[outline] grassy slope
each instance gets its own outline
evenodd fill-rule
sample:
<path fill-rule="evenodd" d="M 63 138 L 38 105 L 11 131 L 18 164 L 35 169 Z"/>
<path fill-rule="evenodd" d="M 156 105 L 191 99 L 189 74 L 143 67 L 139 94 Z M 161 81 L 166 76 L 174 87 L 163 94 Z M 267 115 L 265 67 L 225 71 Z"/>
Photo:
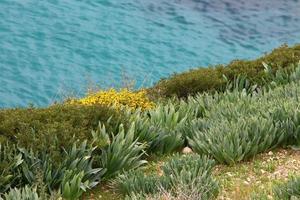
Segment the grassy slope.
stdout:
<path fill-rule="evenodd" d="M 271 200 L 272 187 L 275 182 L 285 181 L 291 175 L 300 175 L 299 168 L 300 170 L 300 153 L 294 150 L 278 149 L 279 150 L 258 155 L 246 162 L 242 162 L 231 166 L 225 165 L 219 165 L 215 168 L 214 173 L 215 178 L 219 181 L 221 188 L 218 199 L 249 199 L 254 194 L 262 194 Z M 120 195 L 116 193 L 110 188 L 108 183 L 103 183 L 92 191 L 84 195 L 82 199 L 100 199 L 104 200 L 119 199 L 123 199 Z M 149 164 L 145 168 L 146 173 L 151 172 L 161 173 L 161 165 L 171 157 L 168 156 L 163 157 L 153 158 L 149 160 Z"/>
<path fill-rule="evenodd" d="M 220 185 L 220 193 L 217 199 L 251 199 L 256 195 L 256 199 L 272 199 L 272 190 L 274 183 L 286 181 L 290 175 L 299 175 L 300 163 L 300 153 L 294 150 L 281 148 L 273 151 L 275 152 L 269 152 L 257 155 L 253 158 L 247 161 L 240 162 L 233 165 L 218 165 L 214 171 L 214 176 L 218 181 Z M 123 197 L 114 194 L 112 190 L 106 187 L 102 188 L 100 187 L 92 192 L 88 199 L 120 199 Z M 146 168 L 146 172 L 155 172 L 159 175 L 161 172 L 161 166 L 167 161 L 169 157 L 161 157 L 150 161 Z"/>

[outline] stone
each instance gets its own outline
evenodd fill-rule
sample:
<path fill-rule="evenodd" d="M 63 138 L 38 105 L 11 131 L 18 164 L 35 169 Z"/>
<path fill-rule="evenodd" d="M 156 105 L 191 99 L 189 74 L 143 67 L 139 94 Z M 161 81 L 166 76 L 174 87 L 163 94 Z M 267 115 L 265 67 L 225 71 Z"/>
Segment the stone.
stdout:
<path fill-rule="evenodd" d="M 184 147 L 186 148 L 183 148 L 182 153 L 184 154 L 188 154 L 193 153 L 192 149 L 188 147 Z"/>

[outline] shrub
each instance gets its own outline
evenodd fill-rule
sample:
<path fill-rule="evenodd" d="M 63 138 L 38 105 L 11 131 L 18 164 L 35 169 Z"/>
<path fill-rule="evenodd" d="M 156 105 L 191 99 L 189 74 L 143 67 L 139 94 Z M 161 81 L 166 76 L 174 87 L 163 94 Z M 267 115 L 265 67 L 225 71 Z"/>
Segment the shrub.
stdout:
<path fill-rule="evenodd" d="M 34 166 L 35 170 L 38 167 L 43 170 L 44 180 L 48 187 L 50 191 L 57 188 L 60 185 L 66 171 L 71 169 L 75 174 L 82 173 L 83 175 L 82 180 L 88 183 L 87 188 L 91 188 L 95 186 L 99 183 L 101 178 L 105 172 L 105 170 L 101 168 L 95 168 L 94 166 L 93 159 L 92 155 L 95 149 L 88 147 L 86 141 L 79 146 L 75 144 L 61 155 L 63 159 L 57 166 L 53 165 L 50 159 L 43 157 L 39 160 L 40 166 Z"/>
<path fill-rule="evenodd" d="M 93 133 L 94 141 L 94 145 L 100 145 L 97 146 L 100 151 L 98 158 L 98 163 L 101 167 L 107 169 L 103 177 L 107 179 L 115 176 L 123 170 L 128 170 L 137 168 L 146 163 L 148 163 L 140 158 L 144 155 L 144 150 L 147 144 L 138 142 L 134 137 L 135 125 L 134 123 L 131 124 L 127 131 L 124 128 L 123 124 L 120 125 L 117 133 L 111 133 L 106 132 L 105 126 L 100 123 L 97 131 Z"/>
<path fill-rule="evenodd" d="M 136 92 L 129 91 L 128 89 L 123 89 L 117 92 L 114 88 L 109 90 L 105 91 L 100 91 L 96 93 L 87 95 L 87 96 L 81 99 L 77 100 L 71 100 L 67 103 L 72 104 L 93 105 L 97 104 L 102 105 L 109 106 L 113 106 L 113 105 L 119 108 L 123 106 L 126 106 L 133 109 L 141 108 L 143 110 L 147 110 L 152 108 L 156 105 L 148 99 L 147 95 L 145 90 L 141 90 Z"/>
<path fill-rule="evenodd" d="M 182 135 L 182 131 L 185 127 L 187 118 L 186 114 L 180 116 L 181 114 L 174 106 L 174 105 L 170 103 L 163 106 L 162 104 L 155 109 L 149 111 L 149 123 L 150 125 L 149 130 L 157 136 L 150 142 L 150 149 L 152 152 L 156 152 L 164 154 L 170 153 L 179 148 L 183 146 L 184 140 Z"/>
<path fill-rule="evenodd" d="M 79 173 L 77 173 L 72 170 L 66 170 L 66 171 L 62 180 L 61 186 L 62 196 L 64 199 L 69 200 L 76 200 L 80 198 L 82 194 L 88 187 L 88 181 L 83 182 L 84 173 L 83 171 Z"/>
<path fill-rule="evenodd" d="M 64 161 L 60 164 L 60 168 L 63 170 L 71 170 L 75 173 L 82 173 L 83 175 L 82 179 L 86 184 L 87 188 L 92 188 L 97 185 L 100 181 L 100 179 L 104 174 L 106 170 L 107 169 L 100 168 L 96 168 L 92 165 L 94 165 L 94 161 L 92 156 L 95 149 L 96 148 L 91 148 L 87 146 L 87 142 L 85 141 L 79 146 L 78 147 L 75 143 L 73 146 L 69 151 L 65 151 L 64 157 Z"/>
<path fill-rule="evenodd" d="M 197 188 L 193 185 L 189 186 L 185 185 L 181 185 L 176 187 L 176 190 L 175 190 L 171 192 L 162 188 L 160 188 L 159 192 L 155 194 L 147 194 L 149 195 L 142 194 L 135 194 L 127 195 L 124 200 L 202 200 L 202 199 L 206 200 L 208 198 L 202 193 L 198 193 L 199 188 Z M 208 192 L 210 188 L 207 188 Z M 214 198 L 210 198 L 208 199 L 212 199 Z"/>
<path fill-rule="evenodd" d="M 269 54 L 255 60 L 250 61 L 238 60 L 233 61 L 227 65 L 218 65 L 214 67 L 194 69 L 180 74 L 176 74 L 166 79 L 164 79 L 157 83 L 154 87 L 149 89 L 153 96 L 157 96 L 170 97 L 170 96 L 185 97 L 189 95 L 194 95 L 200 92 L 215 91 L 219 91 L 224 89 L 227 83 L 228 82 L 224 79 L 224 75 L 231 81 L 239 75 L 245 76 L 253 84 L 263 85 L 268 77 L 264 71 L 264 67 L 262 63 L 264 62 L 270 65 L 275 72 L 281 68 L 289 68 L 291 64 L 297 63 L 300 59 L 300 45 L 296 45 L 291 47 L 284 45 L 274 50 Z"/>
<path fill-rule="evenodd" d="M 118 112 L 111 108 L 97 105 L 91 106 L 61 105 L 55 105 L 48 108 L 37 108 L 15 109 L 8 109 L 0 110 L 0 136 L 10 143 L 18 144 L 21 147 L 32 149 L 36 152 L 43 152 L 45 151 L 50 154 L 58 160 L 60 159 L 60 155 L 63 146 L 68 149 L 74 142 L 92 138 L 90 132 L 97 127 L 99 122 L 100 121 L 106 124 L 107 129 L 112 129 L 119 124 L 120 121 L 125 121 L 126 119 L 122 117 L 122 113 Z M 105 122 L 112 116 L 112 120 L 108 123 Z"/>
<path fill-rule="evenodd" d="M 230 164 L 252 157 L 256 154 L 281 145 L 290 145 L 299 143 L 300 135 L 299 128 L 300 124 L 299 105 L 299 81 L 272 89 L 268 92 L 261 92 L 249 94 L 244 90 L 243 91 L 235 90 L 231 92 L 227 92 L 214 95 L 214 103 L 207 106 L 203 118 L 191 120 L 190 127 L 184 131 L 189 139 L 189 145 L 197 152 L 212 155 L 218 162 Z M 195 98 L 203 98 L 202 94 Z"/>
<path fill-rule="evenodd" d="M 182 133 L 182 130 L 185 128 L 188 116 L 187 110 L 181 109 L 177 104 L 172 102 L 168 102 L 167 104 L 158 104 L 156 108 L 149 111 L 145 113 L 136 112 L 132 114 L 128 117 L 130 121 L 135 123 L 135 138 L 142 142 L 146 142 L 148 145 L 147 151 L 154 153 L 166 154 L 170 153 L 179 148 L 183 146 L 184 140 Z"/>
<path fill-rule="evenodd" d="M 14 169 L 16 167 L 9 168 L 5 170 L 13 170 L 19 173 L 12 176 L 13 180 L 18 178 L 18 186 L 22 186 L 26 184 L 37 187 L 39 193 L 42 197 L 47 196 L 47 193 L 52 193 L 62 187 L 66 190 L 68 190 L 68 186 L 76 187 L 75 183 L 78 183 L 74 180 L 80 180 L 80 187 L 85 189 L 89 189 L 93 187 L 99 183 L 100 179 L 104 172 L 104 170 L 97 168 L 93 168 L 93 163 L 92 154 L 95 148 L 89 148 L 84 141 L 79 147 L 75 143 L 72 148 L 64 152 L 61 156 L 63 161 L 59 163 L 54 163 L 48 155 L 42 152 L 36 153 L 20 148 L 16 150 L 18 156 L 21 157 L 21 161 L 18 161 L 19 165 Z M 7 186 L 17 186 L 11 184 Z"/>
<path fill-rule="evenodd" d="M 249 158 L 259 153 L 275 147 L 283 141 L 284 135 L 280 133 L 275 124 L 274 127 L 273 121 L 269 120 L 259 117 L 255 117 L 247 119 L 243 118 L 235 122 L 229 122 L 225 120 L 215 124 L 210 127 L 209 129 L 195 132 L 193 136 L 188 140 L 192 148 L 199 153 L 203 153 L 205 154 L 212 155 L 215 159 L 221 163 L 225 163 L 230 164 L 241 161 L 245 159 Z"/>

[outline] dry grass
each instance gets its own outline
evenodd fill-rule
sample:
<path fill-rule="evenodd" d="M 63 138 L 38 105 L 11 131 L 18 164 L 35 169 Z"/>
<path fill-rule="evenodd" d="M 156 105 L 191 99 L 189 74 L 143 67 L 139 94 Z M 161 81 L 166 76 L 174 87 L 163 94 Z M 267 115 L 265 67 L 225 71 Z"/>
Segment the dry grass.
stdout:
<path fill-rule="evenodd" d="M 268 199 L 272 199 L 272 188 L 274 183 L 288 180 L 288 177 L 292 175 L 299 175 L 300 171 L 300 152 L 298 151 L 281 149 L 275 152 L 271 152 L 259 155 L 251 160 L 247 162 L 243 162 L 232 166 L 226 166 L 220 165 L 215 168 L 214 173 L 215 176 L 219 182 L 221 187 L 221 191 L 218 197 L 219 200 L 244 200 L 251 199 L 251 195 L 256 194 L 265 194 Z"/>

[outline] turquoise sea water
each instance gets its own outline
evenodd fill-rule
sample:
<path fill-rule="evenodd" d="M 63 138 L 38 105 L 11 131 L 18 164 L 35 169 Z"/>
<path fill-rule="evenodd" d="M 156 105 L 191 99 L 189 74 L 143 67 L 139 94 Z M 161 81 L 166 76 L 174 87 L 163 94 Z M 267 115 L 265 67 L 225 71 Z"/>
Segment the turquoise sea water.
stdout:
<path fill-rule="evenodd" d="M 137 87 L 150 85 L 161 78 L 175 72 L 180 72 L 194 67 L 220 63 L 228 63 L 231 59 L 242 58 L 254 58 L 284 43 L 293 44 L 300 42 L 300 0 L 195 0 L 43 0 L 0 0 L 0 107 L 6 107 L 25 106 L 31 103 L 38 106 L 44 106 L 69 94 L 83 95 L 89 84 L 98 84 L 103 87 L 120 86 L 124 74 L 137 81 Z"/>

